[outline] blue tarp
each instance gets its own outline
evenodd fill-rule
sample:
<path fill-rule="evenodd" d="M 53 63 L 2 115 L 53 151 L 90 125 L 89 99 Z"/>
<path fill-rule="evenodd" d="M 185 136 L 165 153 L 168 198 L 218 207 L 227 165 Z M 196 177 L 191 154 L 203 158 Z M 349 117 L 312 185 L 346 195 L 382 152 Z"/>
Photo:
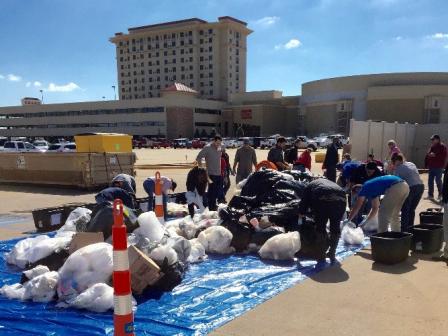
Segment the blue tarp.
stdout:
<path fill-rule="evenodd" d="M 147 297 L 137 297 L 138 307 L 135 317 L 135 327 L 137 335 L 203 335 L 222 325 L 297 283 L 318 272 L 329 265 L 317 267 L 313 261 L 271 263 L 262 261 L 255 255 L 234 255 L 226 257 L 211 256 L 204 262 L 190 266 L 182 283 L 171 292 Z M 55 308 L 55 302 L 47 304 L 9 300 L 0 296 L 0 335 L 113 335 L 112 312 L 101 314 L 80 310 Z M 4 253 L 10 251 L 18 239 L 0 242 L 0 286 L 19 282 L 21 274 L 20 270 L 9 267 L 5 262 Z M 363 247 L 361 246 L 345 246 L 340 242 L 337 253 L 339 259 L 344 259 Z M 364 246 L 370 241 L 366 238 Z"/>

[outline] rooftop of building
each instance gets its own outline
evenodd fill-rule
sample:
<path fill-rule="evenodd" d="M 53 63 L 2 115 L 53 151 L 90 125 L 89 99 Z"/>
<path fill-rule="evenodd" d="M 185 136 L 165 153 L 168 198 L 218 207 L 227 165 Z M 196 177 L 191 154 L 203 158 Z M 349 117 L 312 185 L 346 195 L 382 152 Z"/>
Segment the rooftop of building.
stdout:
<path fill-rule="evenodd" d="M 195 90 L 181 83 L 176 82 L 171 85 L 161 90 L 161 92 L 181 92 L 185 93 L 198 94 L 198 91 Z"/>

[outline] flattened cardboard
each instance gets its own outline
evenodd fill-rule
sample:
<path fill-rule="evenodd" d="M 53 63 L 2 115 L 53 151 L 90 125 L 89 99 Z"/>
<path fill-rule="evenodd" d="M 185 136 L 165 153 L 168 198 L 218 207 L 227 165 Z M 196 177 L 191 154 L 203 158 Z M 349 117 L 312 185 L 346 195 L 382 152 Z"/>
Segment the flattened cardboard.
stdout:
<path fill-rule="evenodd" d="M 147 256 L 136 247 L 134 246 L 129 246 L 128 251 L 129 264 L 131 273 L 131 286 L 133 294 L 141 294 L 145 288 L 157 282 L 163 275 L 159 267 L 152 259 Z"/>
<path fill-rule="evenodd" d="M 73 237 L 69 247 L 69 253 L 70 255 L 76 251 L 77 250 L 88 245 L 89 245 L 97 243 L 104 242 L 104 236 L 102 232 L 77 232 Z"/>

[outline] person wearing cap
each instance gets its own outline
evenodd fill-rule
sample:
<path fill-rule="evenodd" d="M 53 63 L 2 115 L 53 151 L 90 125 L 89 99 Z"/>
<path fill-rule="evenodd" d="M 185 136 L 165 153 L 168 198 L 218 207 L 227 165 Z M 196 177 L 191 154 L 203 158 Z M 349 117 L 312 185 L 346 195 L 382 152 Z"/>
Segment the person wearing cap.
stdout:
<path fill-rule="evenodd" d="M 323 171 L 324 169 L 324 174 L 327 178 L 328 179 L 333 182 L 336 182 L 336 167 L 339 161 L 338 149 L 339 143 L 339 139 L 336 137 L 334 137 L 332 143 L 327 148 L 327 149 L 325 157 L 322 167 Z"/>
<path fill-rule="evenodd" d="M 244 137 L 243 144 L 241 147 L 237 149 L 235 156 L 232 174 L 236 174 L 236 184 L 243 180 L 247 178 L 253 171 L 257 164 L 257 159 L 256 152 L 250 145 L 250 140 Z"/>
<path fill-rule="evenodd" d="M 405 160 L 403 155 L 401 154 L 394 154 L 391 159 L 394 169 L 393 174 L 405 180 L 409 186 L 410 190 L 409 195 L 403 205 L 401 211 L 401 232 L 410 232 L 415 220 L 415 211 L 422 197 L 424 190 L 424 185 L 417 168 L 415 164 Z"/>
<path fill-rule="evenodd" d="M 223 184 L 223 180 L 221 174 L 221 161 L 222 139 L 220 135 L 215 135 L 213 141 L 209 144 L 203 147 L 203 148 L 198 154 L 196 159 L 196 163 L 200 163 L 205 158 L 206 167 L 207 171 L 210 181 L 208 188 L 208 202 L 209 210 L 213 211 L 217 211 L 217 204 L 216 202 L 218 198 L 222 193 Z"/>
<path fill-rule="evenodd" d="M 119 174 L 113 178 L 111 182 L 109 187 L 104 189 L 95 196 L 96 204 L 102 204 L 107 202 L 112 203 L 116 199 L 120 199 L 126 207 L 133 209 L 137 208 L 136 195 L 135 197 L 136 189 L 136 185 L 134 177 L 127 174 Z"/>
<path fill-rule="evenodd" d="M 164 176 L 159 176 L 162 183 L 162 195 L 164 212 L 165 220 L 167 215 L 167 204 L 168 194 L 170 190 L 174 192 L 178 184 L 172 179 Z M 154 203 L 153 201 L 154 199 L 156 176 L 151 176 L 146 179 L 143 183 L 143 187 L 148 196 L 150 200 L 148 203 L 148 211 L 153 211 L 154 207 Z"/>
<path fill-rule="evenodd" d="M 428 198 L 434 199 L 434 180 L 435 180 L 437 187 L 439 195 L 439 200 L 442 196 L 442 179 L 443 171 L 445 167 L 447 160 L 447 150 L 446 145 L 442 143 L 439 135 L 436 134 L 431 137 L 432 144 L 426 155 L 425 160 L 425 166 L 428 170 Z"/>
<path fill-rule="evenodd" d="M 286 145 L 287 141 L 284 137 L 280 137 L 277 139 L 276 146 L 272 148 L 271 148 L 268 154 L 267 160 L 275 164 L 277 168 L 279 171 L 288 170 L 289 166 L 287 162 L 285 161 L 284 156 L 284 149 Z"/>
<path fill-rule="evenodd" d="M 392 231 L 399 232 L 401 231 L 400 216 L 400 211 L 405 201 L 409 194 L 409 186 L 404 180 L 397 176 L 391 175 L 385 175 L 369 180 L 362 186 L 357 199 L 353 208 L 351 211 L 347 221 L 352 221 L 358 214 L 366 199 L 371 200 L 372 208 L 366 220 L 370 222 L 378 213 L 378 233 L 386 232 L 390 226 Z M 380 206 L 379 196 L 384 195 L 383 199 Z"/>

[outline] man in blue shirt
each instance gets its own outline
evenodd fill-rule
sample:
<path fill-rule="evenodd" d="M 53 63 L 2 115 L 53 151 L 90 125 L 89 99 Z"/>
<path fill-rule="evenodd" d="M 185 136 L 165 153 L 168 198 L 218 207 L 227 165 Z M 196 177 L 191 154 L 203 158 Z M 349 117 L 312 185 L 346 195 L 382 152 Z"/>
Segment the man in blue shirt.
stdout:
<path fill-rule="evenodd" d="M 397 176 L 389 175 L 378 177 L 365 182 L 360 191 L 356 202 L 348 218 L 350 221 L 355 218 L 365 201 L 367 199 L 371 200 L 372 208 L 366 220 L 371 220 L 378 212 L 378 231 L 379 233 L 388 231 L 389 226 L 392 231 L 399 232 L 401 231 L 401 227 L 399 215 L 403 204 L 408 196 L 409 192 L 409 186 L 404 180 Z M 380 203 L 379 196 L 384 195 L 380 208 Z"/>

